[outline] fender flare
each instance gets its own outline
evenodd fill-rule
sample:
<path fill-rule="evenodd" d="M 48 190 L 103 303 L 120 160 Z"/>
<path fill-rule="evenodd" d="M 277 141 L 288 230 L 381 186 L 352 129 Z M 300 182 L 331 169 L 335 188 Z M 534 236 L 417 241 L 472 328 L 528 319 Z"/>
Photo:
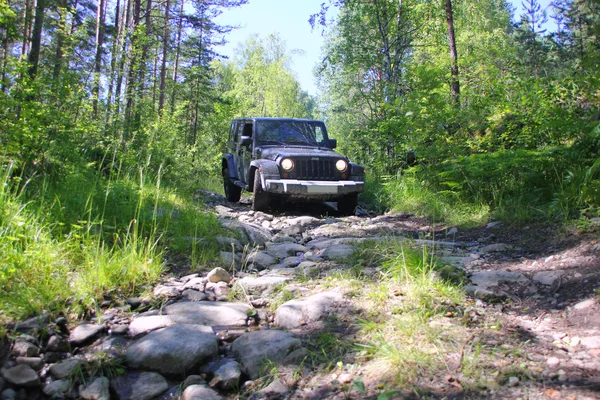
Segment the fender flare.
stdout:
<path fill-rule="evenodd" d="M 248 180 L 249 191 L 253 191 L 255 171 L 260 168 L 261 170 L 261 179 L 263 187 L 265 187 L 265 179 L 272 178 L 279 179 L 280 176 L 278 164 L 274 161 L 262 159 L 251 161 L 250 166 L 250 170 Z"/>
<path fill-rule="evenodd" d="M 350 176 L 365 176 L 365 168 L 362 166 L 352 162 L 349 162 L 350 170 Z"/>
<path fill-rule="evenodd" d="M 238 178 L 237 175 L 237 171 L 235 167 L 235 164 L 234 159 L 232 154 L 224 154 L 222 158 L 222 171 L 226 166 L 228 169 L 230 179 L 231 178 L 235 180 L 239 179 Z"/>

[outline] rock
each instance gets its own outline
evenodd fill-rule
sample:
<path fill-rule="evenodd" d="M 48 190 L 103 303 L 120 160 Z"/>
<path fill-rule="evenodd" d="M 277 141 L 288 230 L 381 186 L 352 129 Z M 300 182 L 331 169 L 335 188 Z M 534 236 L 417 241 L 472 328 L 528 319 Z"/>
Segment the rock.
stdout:
<path fill-rule="evenodd" d="M 10 388 L 3 391 L 2 392 L 0 396 L 1 399 L 4 400 L 13 400 L 17 399 L 17 392 L 14 390 Z"/>
<path fill-rule="evenodd" d="M 217 237 L 216 240 L 221 246 L 221 248 L 225 251 L 230 251 L 234 250 L 236 252 L 240 252 L 243 250 L 243 246 L 241 244 L 237 239 L 228 237 Z"/>
<path fill-rule="evenodd" d="M 157 297 L 175 297 L 179 296 L 180 292 L 178 288 L 174 286 L 160 285 L 159 285 L 155 287 L 153 291 L 153 295 Z"/>
<path fill-rule="evenodd" d="M 73 345 L 77 346 L 82 345 L 90 341 L 103 332 L 104 332 L 105 328 L 103 325 L 100 325 L 84 323 L 84 324 L 79 325 L 74 329 L 72 330 L 69 338 L 69 342 Z"/>
<path fill-rule="evenodd" d="M 589 349 L 600 349 L 600 336 L 590 336 L 592 337 L 588 337 L 582 338 L 580 340 L 580 344 L 585 347 Z"/>
<path fill-rule="evenodd" d="M 94 378 L 88 385 L 81 385 L 79 388 L 79 395 L 81 399 L 88 400 L 110 400 L 109 386 L 109 382 L 108 378 L 104 377 Z"/>
<path fill-rule="evenodd" d="M 57 379 L 65 379 L 70 377 L 74 375 L 77 369 L 82 365 L 82 361 L 78 359 L 70 359 L 59 363 L 51 365 L 49 369 L 50 374 Z"/>
<path fill-rule="evenodd" d="M 226 228 L 234 231 L 238 231 L 242 233 L 242 244 L 248 244 L 252 246 L 264 246 L 273 236 L 269 230 L 257 225 L 244 223 L 236 221 L 226 220 L 220 220 L 221 225 Z"/>
<path fill-rule="evenodd" d="M 205 282 L 206 284 L 205 278 L 195 277 L 186 282 L 183 287 L 184 291 L 185 290 L 191 289 L 199 291 L 204 291 L 205 287 Z"/>
<path fill-rule="evenodd" d="M 580 302 L 574 305 L 573 308 L 573 309 L 578 310 L 585 310 L 589 308 L 590 308 L 596 304 L 596 301 L 593 297 L 592 299 L 588 299 Z"/>
<path fill-rule="evenodd" d="M 183 393 L 180 400 L 223 400 L 223 398 L 216 392 L 212 389 L 208 387 L 200 385 L 191 385 L 186 388 Z"/>
<path fill-rule="evenodd" d="M 297 328 L 303 325 L 316 322 L 325 318 L 343 299 L 340 293 L 333 291 L 320 293 L 309 297 L 289 301 L 280 306 L 276 312 L 275 319 L 275 323 L 282 328 L 291 329 Z"/>
<path fill-rule="evenodd" d="M 306 348 L 302 347 L 300 347 L 287 355 L 283 362 L 284 365 L 299 365 L 309 356 L 309 352 Z"/>
<path fill-rule="evenodd" d="M 446 236 L 450 236 L 455 235 L 458 233 L 458 229 L 457 227 L 453 227 L 451 228 L 446 232 Z"/>
<path fill-rule="evenodd" d="M 258 271 L 263 270 L 277 263 L 277 259 L 276 259 L 271 255 L 263 251 L 254 251 L 246 258 L 247 264 L 253 264 Z"/>
<path fill-rule="evenodd" d="M 560 363 L 560 359 L 559 359 L 555 357 L 549 357 L 546 361 L 547 365 L 551 368 L 553 368 L 557 367 Z"/>
<path fill-rule="evenodd" d="M 246 324 L 249 307 L 248 305 L 239 303 L 223 303 L 201 302 L 181 302 L 165 307 L 164 311 L 170 316 L 175 323 L 214 326 L 245 326 Z"/>
<path fill-rule="evenodd" d="M 287 355 L 301 346 L 301 341 L 290 334 L 286 332 L 277 330 L 262 330 L 245 333 L 235 340 L 232 345 L 232 351 L 235 358 L 241 365 L 244 372 L 252 379 L 256 379 L 261 376 L 264 363 L 268 361 L 278 364 L 282 364 Z"/>
<path fill-rule="evenodd" d="M 272 244 L 267 247 L 267 253 L 278 259 L 283 259 L 290 256 L 295 256 L 299 253 L 303 253 L 309 250 L 306 247 L 296 243 L 284 243 L 282 244 Z"/>
<path fill-rule="evenodd" d="M 309 216 L 301 216 L 294 218 L 290 218 L 286 220 L 286 224 L 289 226 L 306 226 L 315 225 L 321 222 L 318 218 L 317 218 Z"/>
<path fill-rule="evenodd" d="M 508 283 L 521 283 L 528 282 L 528 280 L 522 273 L 516 272 L 499 270 L 497 271 L 486 271 L 476 272 L 471 275 L 470 280 L 475 284 L 480 287 L 486 288 L 491 287 L 498 286 L 501 282 Z"/>
<path fill-rule="evenodd" d="M 269 385 L 258 392 L 256 398 L 261 399 L 277 399 L 284 398 L 287 393 L 289 392 L 289 388 L 283 384 L 281 380 L 277 378 L 277 379 L 273 380 Z"/>
<path fill-rule="evenodd" d="M 483 247 L 479 250 L 483 253 L 501 252 L 506 251 L 512 249 L 512 247 L 506 244 L 502 243 L 497 243 L 495 244 L 491 244 Z"/>
<path fill-rule="evenodd" d="M 119 324 L 118 325 L 114 325 L 110 327 L 109 334 L 112 335 L 125 335 L 129 333 L 129 325 Z"/>
<path fill-rule="evenodd" d="M 519 378 L 515 376 L 510 376 L 508 382 L 508 386 L 513 387 L 518 385 L 520 381 L 520 379 Z"/>
<path fill-rule="evenodd" d="M 239 382 L 241 375 L 241 371 L 238 363 L 232 360 L 229 360 L 224 363 L 214 372 L 214 376 L 209 385 L 212 387 L 218 385 L 225 390 L 236 390 L 239 386 Z"/>
<path fill-rule="evenodd" d="M 28 365 L 33 369 L 37 371 L 39 371 L 44 365 L 44 360 L 40 357 L 17 357 L 15 362 L 19 365 L 24 364 L 24 365 Z"/>
<path fill-rule="evenodd" d="M 207 299 L 208 298 L 206 294 L 202 291 L 187 289 L 189 290 L 185 290 L 182 294 L 184 298 L 188 301 L 203 301 Z"/>
<path fill-rule="evenodd" d="M 168 315 L 158 315 L 156 316 L 152 316 L 140 317 L 133 319 L 129 327 L 129 335 L 133 337 L 153 331 L 162 328 L 173 325 L 174 322 L 172 320 Z"/>
<path fill-rule="evenodd" d="M 46 396 L 55 397 L 61 396 L 69 391 L 71 387 L 71 382 L 66 379 L 64 380 L 57 380 L 50 383 L 44 387 L 43 392 Z"/>
<path fill-rule="evenodd" d="M 119 400 L 150 400 L 168 390 L 168 384 L 164 377 L 154 372 L 131 372 L 124 375 L 119 376 L 111 381 L 110 385 L 116 394 Z"/>
<path fill-rule="evenodd" d="M 20 332 L 24 332 L 36 330 L 45 328 L 49 321 L 49 316 L 46 314 L 42 314 L 42 315 L 30 318 L 24 321 L 18 322 L 15 327 L 16 330 Z"/>
<path fill-rule="evenodd" d="M 41 382 L 37 374 L 30 366 L 23 364 L 7 369 L 2 373 L 6 381 L 17 386 L 24 387 L 36 387 L 41 385 Z"/>
<path fill-rule="evenodd" d="M 66 352 L 70 351 L 70 346 L 68 340 L 65 339 L 57 335 L 52 335 L 49 339 L 47 344 L 46 351 L 59 352 Z"/>
<path fill-rule="evenodd" d="M 239 268 L 241 264 L 241 260 L 240 256 L 231 252 L 220 252 L 220 260 L 223 265 L 236 269 L 240 269 Z"/>
<path fill-rule="evenodd" d="M 540 271 L 533 276 L 533 281 L 545 285 L 550 286 L 554 284 L 561 279 L 564 274 L 564 271 Z"/>
<path fill-rule="evenodd" d="M 503 224 L 501 221 L 493 221 L 495 222 L 491 222 L 486 225 L 486 229 L 491 229 L 499 226 Z"/>
<path fill-rule="evenodd" d="M 126 350 L 126 359 L 129 365 L 135 368 L 144 368 L 170 375 L 175 375 L 189 372 L 195 367 L 218 355 L 218 345 L 216 336 L 212 333 L 207 333 L 206 327 L 192 325 L 178 324 L 152 332 L 136 342 Z"/>
<path fill-rule="evenodd" d="M 334 261 L 344 261 L 348 259 L 356 251 L 356 247 L 348 244 L 340 244 L 331 246 L 325 249 L 321 255 L 324 258 Z"/>
<path fill-rule="evenodd" d="M 28 341 L 22 340 L 16 340 L 11 351 L 11 355 L 15 357 L 35 357 L 40 354 L 40 350 L 38 346 Z"/>
<path fill-rule="evenodd" d="M 217 283 L 218 282 L 229 282 L 231 279 L 231 275 L 224 269 L 220 267 L 217 267 L 209 272 L 207 276 L 209 282 Z"/>
<path fill-rule="evenodd" d="M 487 302 L 491 302 L 499 300 L 503 298 L 504 296 L 498 294 L 484 287 L 475 286 L 469 285 L 470 286 L 465 286 L 465 290 L 468 295 L 474 298 L 482 300 Z"/>
<path fill-rule="evenodd" d="M 242 278 L 235 283 L 235 285 L 243 288 L 250 294 L 261 294 L 269 291 L 274 288 L 282 285 L 291 280 L 291 277 L 275 276 L 269 276 L 255 277 L 247 276 Z"/>
<path fill-rule="evenodd" d="M 185 390 L 188 387 L 192 385 L 198 385 L 207 386 L 207 384 L 205 380 L 199 375 L 189 375 L 181 385 L 181 390 Z"/>

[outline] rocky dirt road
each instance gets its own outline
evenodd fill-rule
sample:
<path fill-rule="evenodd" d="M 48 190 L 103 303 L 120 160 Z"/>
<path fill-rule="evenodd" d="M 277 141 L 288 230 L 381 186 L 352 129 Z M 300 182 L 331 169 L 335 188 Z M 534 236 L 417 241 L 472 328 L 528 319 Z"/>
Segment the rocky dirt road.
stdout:
<path fill-rule="evenodd" d="M 12 344 L 2 369 L 1 398 L 168 399 L 312 399 L 463 398 L 600 399 L 600 258 L 599 227 L 592 226 L 591 233 L 580 235 L 537 226 L 513 228 L 499 222 L 468 230 L 432 224 L 408 214 L 373 215 L 360 209 L 357 216 L 341 217 L 327 203 L 292 206 L 271 214 L 250 211 L 248 199 L 232 205 L 216 194 L 202 193 L 202 198 L 234 236 L 217 238 L 222 245 L 221 268 L 194 271 L 175 264 L 163 283 L 151 288 L 152 296 L 134 299 L 108 299 L 88 322 L 39 318 L 20 323 L 14 330 L 22 333 Z M 355 346 L 362 340 L 356 326 L 357 317 L 364 318 L 360 288 L 337 287 L 331 277 L 344 276 L 362 242 L 386 240 L 403 236 L 413 244 L 432 248 L 444 267 L 464 274 L 467 300 L 441 322 L 460 327 L 465 336 L 454 339 L 458 345 L 440 358 L 449 363 L 432 375 L 421 369 L 403 386 L 370 372 L 368 365 L 378 360 L 361 360 Z M 381 273 L 377 265 L 368 265 L 359 275 L 373 278 Z M 324 337 L 336 339 L 325 351 Z M 468 376 L 464 367 L 470 362 L 474 371 Z"/>

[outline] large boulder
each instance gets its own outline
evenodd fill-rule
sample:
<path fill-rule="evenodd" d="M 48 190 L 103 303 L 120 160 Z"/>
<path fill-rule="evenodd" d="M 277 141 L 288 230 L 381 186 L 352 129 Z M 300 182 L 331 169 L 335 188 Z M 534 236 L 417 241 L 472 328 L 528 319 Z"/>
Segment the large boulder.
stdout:
<path fill-rule="evenodd" d="M 17 386 L 26 387 L 35 387 L 40 386 L 41 382 L 37 374 L 30 366 L 23 364 L 7 369 L 2 373 L 6 381 Z"/>
<path fill-rule="evenodd" d="M 276 330 L 262 330 L 245 333 L 235 340 L 232 345 L 232 351 L 235 358 L 241 365 L 244 372 L 252 379 L 256 379 L 262 375 L 264 366 L 268 362 L 272 362 L 276 364 L 283 364 L 286 357 L 301 346 L 301 341 L 287 332 Z"/>
<path fill-rule="evenodd" d="M 173 325 L 173 321 L 169 316 L 165 315 L 157 315 L 155 316 L 146 316 L 133 319 L 133 320 L 129 326 L 129 335 L 133 337 L 153 331 L 162 328 Z"/>
<path fill-rule="evenodd" d="M 275 323 L 280 327 L 288 329 L 293 329 L 308 324 L 323 320 L 334 308 L 340 304 L 343 299 L 342 295 L 335 291 L 324 292 L 308 297 L 292 300 L 285 303 L 276 310 Z"/>
<path fill-rule="evenodd" d="M 152 332 L 147 335 L 129 347 L 126 352 L 126 358 L 129 365 L 135 368 L 148 369 L 170 375 L 176 375 L 190 371 L 195 367 L 218 355 L 218 343 L 215 335 L 207 332 L 207 327 L 182 324 L 178 324 Z"/>

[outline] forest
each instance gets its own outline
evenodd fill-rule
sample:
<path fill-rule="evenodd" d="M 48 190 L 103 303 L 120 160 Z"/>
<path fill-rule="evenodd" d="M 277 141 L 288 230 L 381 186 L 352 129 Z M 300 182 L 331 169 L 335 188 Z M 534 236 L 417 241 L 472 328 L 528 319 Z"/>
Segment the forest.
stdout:
<path fill-rule="evenodd" d="M 198 187 L 221 192 L 220 159 L 231 118 L 253 116 L 323 118 L 345 154 L 368 167 L 368 188 L 361 200 L 362 207 L 380 211 L 401 210 L 453 225 L 472 226 L 495 220 L 519 223 L 539 222 L 585 226 L 600 213 L 600 4 L 594 0 L 556 0 L 544 11 L 536 0 L 524 0 L 522 16 L 506 1 L 330 0 L 305 21 L 326 37 L 321 63 L 314 68 L 322 92 L 316 98 L 303 91 L 289 66 L 294 55 L 279 35 L 249 37 L 230 60 L 219 55 L 220 46 L 234 27 L 219 25 L 216 18 L 227 9 L 245 5 L 245 0 L 0 0 L 0 320 L 68 308 L 78 314 L 95 305 L 105 292 L 137 293 L 160 276 L 166 260 L 184 260 L 192 265 L 209 263 L 217 256 L 215 233 L 223 229 L 214 216 L 192 201 Z M 549 33 L 546 22 L 553 21 L 557 29 Z"/>

